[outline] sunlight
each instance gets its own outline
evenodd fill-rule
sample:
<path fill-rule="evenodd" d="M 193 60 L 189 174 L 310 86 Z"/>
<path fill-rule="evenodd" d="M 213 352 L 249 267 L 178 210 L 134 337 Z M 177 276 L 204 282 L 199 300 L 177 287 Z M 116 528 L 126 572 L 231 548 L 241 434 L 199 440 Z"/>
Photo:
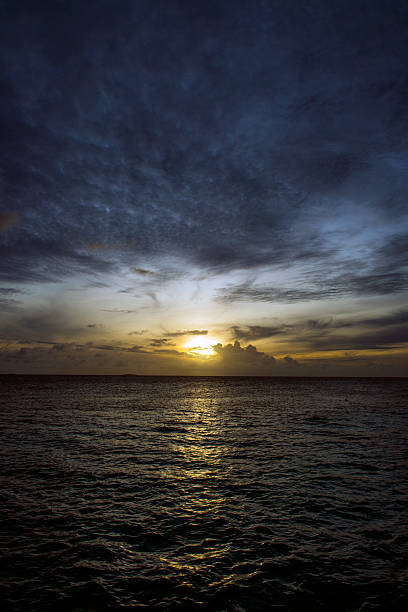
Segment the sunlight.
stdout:
<path fill-rule="evenodd" d="M 190 338 L 184 345 L 189 353 L 194 354 L 205 356 L 215 355 L 214 354 L 213 346 L 219 343 L 219 340 L 203 335 L 199 335 Z"/>

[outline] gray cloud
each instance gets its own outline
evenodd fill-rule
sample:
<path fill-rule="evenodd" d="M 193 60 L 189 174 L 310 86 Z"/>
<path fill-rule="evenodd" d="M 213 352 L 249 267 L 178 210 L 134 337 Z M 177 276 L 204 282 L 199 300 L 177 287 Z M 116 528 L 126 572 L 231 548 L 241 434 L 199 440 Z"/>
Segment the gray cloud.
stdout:
<path fill-rule="evenodd" d="M 25 293 L 24 290 L 13 288 L 8 287 L 6 288 L 0 287 L 0 295 L 3 296 L 8 296 L 17 294 L 21 294 Z"/>
<path fill-rule="evenodd" d="M 19 306 L 21 302 L 17 300 L 9 298 L 6 298 L 0 297 L 0 310 L 11 312 L 13 312 Z"/>

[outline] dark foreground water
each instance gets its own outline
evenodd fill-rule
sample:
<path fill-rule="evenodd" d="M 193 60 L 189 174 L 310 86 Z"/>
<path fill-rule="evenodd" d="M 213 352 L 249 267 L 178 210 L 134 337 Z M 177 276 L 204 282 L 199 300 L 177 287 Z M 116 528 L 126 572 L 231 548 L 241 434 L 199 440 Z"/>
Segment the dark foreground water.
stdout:
<path fill-rule="evenodd" d="M 267 610 L 388 611 L 408 609 L 408 444 L 408 380 L 109 377 L 9 377 L 0 378 L 1 480 L 2 610 L 205 610 L 234 611 Z"/>

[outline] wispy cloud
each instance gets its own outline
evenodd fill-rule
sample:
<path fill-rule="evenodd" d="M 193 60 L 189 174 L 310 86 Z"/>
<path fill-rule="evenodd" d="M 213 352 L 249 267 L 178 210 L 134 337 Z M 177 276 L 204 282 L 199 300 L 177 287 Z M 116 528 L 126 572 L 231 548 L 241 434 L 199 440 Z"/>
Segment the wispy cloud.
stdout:
<path fill-rule="evenodd" d="M 12 281 L 42 282 L 125 267 L 140 277 L 153 280 L 155 273 L 142 262 L 176 257 L 180 273 L 190 265 L 213 274 L 272 265 L 335 260 L 339 234 L 351 257 L 353 250 L 352 231 L 370 226 L 366 256 L 399 262 L 406 222 L 406 104 L 404 53 L 394 52 L 405 47 L 406 33 L 398 2 L 387 8 L 387 20 L 379 3 L 367 12 L 358 2 L 352 7 L 320 3 L 313 16 L 304 8 L 281 3 L 272 11 L 265 5 L 223 3 L 222 10 L 207 6 L 197 13 L 177 6 L 157 19 L 149 4 L 124 2 L 122 9 L 114 14 L 104 4 L 95 23 L 93 2 L 73 8 L 61 21 L 59 9 L 32 11 L 25 2 L 3 16 L 0 39 L 6 61 L 2 64 L 3 91 L 4 193 L 19 209 L 0 216 L 0 229 L 8 237 L 0 252 L 0 277 Z M 285 288 L 268 291 L 273 300 L 315 299 L 312 289 Z M 380 271 L 378 278 L 359 279 L 358 288 L 370 293 L 384 286 L 400 287 L 402 278 L 386 279 Z M 355 214 L 351 232 L 340 225 L 351 201 Z M 329 297 L 345 290 L 334 283 L 328 291 Z M 382 247 L 386 227 L 390 244 Z M 152 70 L 151 48 L 157 50 Z M 130 27 L 135 35 L 122 36 Z M 33 170 L 32 150 L 37 161 Z M 339 49 L 345 50 L 339 62 Z"/>
<path fill-rule="evenodd" d="M 171 346 L 175 346 L 175 344 L 171 342 L 168 338 L 155 338 L 157 339 L 152 339 L 149 345 L 150 346 L 156 347 Z"/>
<path fill-rule="evenodd" d="M 193 330 L 180 330 L 173 332 L 166 332 L 166 335 L 172 337 L 178 337 L 190 335 L 195 336 L 202 335 L 206 335 L 208 334 L 208 330 L 200 330 L 197 329 Z"/>
<path fill-rule="evenodd" d="M 247 342 L 268 339 L 277 339 L 281 342 L 294 345 L 300 348 L 306 348 L 310 351 L 339 351 L 362 350 L 389 350 L 403 346 L 408 342 L 408 310 L 399 310 L 370 318 L 349 317 L 348 319 L 336 317 L 300 320 L 291 322 L 276 321 L 274 325 L 267 326 L 253 325 L 242 326 L 236 325 L 232 326 L 230 330 L 233 338 Z"/>

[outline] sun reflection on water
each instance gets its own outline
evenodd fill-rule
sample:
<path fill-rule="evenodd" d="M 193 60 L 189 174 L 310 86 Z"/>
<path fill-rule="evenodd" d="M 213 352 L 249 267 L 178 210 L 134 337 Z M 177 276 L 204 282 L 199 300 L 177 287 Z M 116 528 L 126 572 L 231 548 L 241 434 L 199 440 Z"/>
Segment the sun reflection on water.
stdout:
<path fill-rule="evenodd" d="M 169 571 L 187 575 L 202 573 L 207 575 L 211 568 L 227 561 L 231 546 L 225 544 L 225 538 L 222 544 L 217 534 L 228 513 L 229 502 L 222 484 L 230 471 L 230 459 L 233 449 L 227 439 L 224 420 L 221 407 L 222 396 L 205 396 L 199 383 L 193 393 L 181 399 L 174 424 L 184 430 L 184 434 L 170 444 L 172 453 L 178 459 L 162 468 L 161 477 L 173 481 L 176 488 L 177 506 L 174 510 L 183 522 L 185 528 L 190 534 L 190 544 L 160 557 L 160 562 L 166 565 Z"/>

